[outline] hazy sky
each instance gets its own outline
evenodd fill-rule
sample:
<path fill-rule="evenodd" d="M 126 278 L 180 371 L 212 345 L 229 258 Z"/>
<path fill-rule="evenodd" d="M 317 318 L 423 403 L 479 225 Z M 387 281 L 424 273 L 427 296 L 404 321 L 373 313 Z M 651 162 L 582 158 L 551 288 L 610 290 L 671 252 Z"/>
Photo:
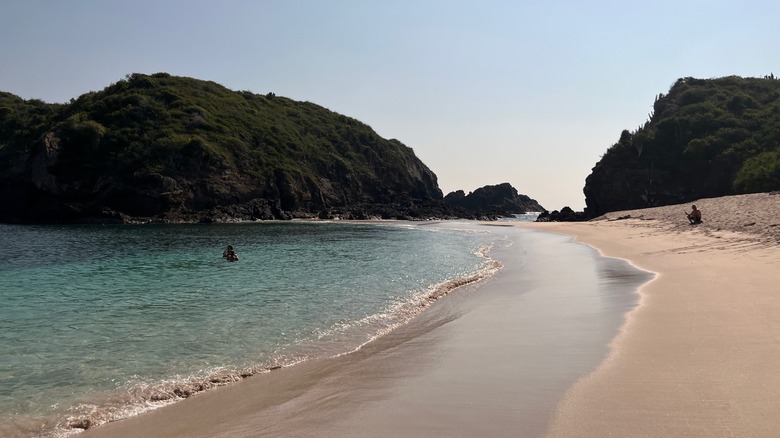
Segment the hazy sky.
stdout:
<path fill-rule="evenodd" d="M 459 189 L 469 192 L 484 185 L 508 182 L 552 211 L 568 205 L 577 210 L 584 208 L 582 186 L 592 167 L 624 129 L 634 130 L 647 120 L 656 94 L 665 93 L 679 77 L 711 78 L 732 75 L 760 77 L 780 73 L 780 1 L 586 1 L 334 0 L 222 1 L 0 0 L 0 90 L 49 102 L 65 102 L 88 91 L 98 91 L 130 74 L 163 72 L 213 81 L 229 88 L 310 101 L 365 122 L 385 138 L 396 138 L 411 148 L 437 174 L 443 193 Z"/>

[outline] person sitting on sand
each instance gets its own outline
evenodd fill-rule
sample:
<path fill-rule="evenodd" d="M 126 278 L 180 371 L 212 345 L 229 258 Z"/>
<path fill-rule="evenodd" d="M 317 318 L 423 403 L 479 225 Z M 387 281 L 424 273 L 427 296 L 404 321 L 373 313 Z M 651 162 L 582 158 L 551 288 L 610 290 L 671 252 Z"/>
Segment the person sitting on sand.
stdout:
<path fill-rule="evenodd" d="M 240 259 L 239 258 L 237 254 L 234 250 L 232 246 L 233 245 L 228 245 L 226 250 L 223 253 L 223 258 L 227 259 L 229 261 L 237 261 Z"/>
<path fill-rule="evenodd" d="M 692 224 L 700 224 L 702 221 L 702 217 L 701 212 L 702 211 L 697 209 L 696 205 L 692 205 L 692 210 L 690 213 L 686 213 L 686 215 L 691 225 Z"/>

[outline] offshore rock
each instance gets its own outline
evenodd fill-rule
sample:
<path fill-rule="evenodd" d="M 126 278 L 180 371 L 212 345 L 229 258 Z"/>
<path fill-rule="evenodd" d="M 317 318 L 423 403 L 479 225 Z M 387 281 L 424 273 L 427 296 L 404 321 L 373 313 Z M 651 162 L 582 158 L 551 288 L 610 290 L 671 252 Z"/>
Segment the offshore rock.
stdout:
<path fill-rule="evenodd" d="M 537 201 L 523 194 L 518 194 L 517 190 L 507 182 L 497 185 L 490 185 L 479 188 L 467 195 L 461 190 L 449 193 L 444 199 L 446 203 L 452 206 L 470 210 L 482 216 L 487 215 L 492 217 L 499 216 L 511 216 L 515 214 L 524 214 L 530 212 L 539 212 L 545 210 Z"/>
<path fill-rule="evenodd" d="M 576 212 L 568 206 L 564 206 L 560 211 L 555 210 L 551 212 L 544 211 L 537 217 L 536 222 L 575 222 L 588 220 L 587 215 L 583 212 Z"/>

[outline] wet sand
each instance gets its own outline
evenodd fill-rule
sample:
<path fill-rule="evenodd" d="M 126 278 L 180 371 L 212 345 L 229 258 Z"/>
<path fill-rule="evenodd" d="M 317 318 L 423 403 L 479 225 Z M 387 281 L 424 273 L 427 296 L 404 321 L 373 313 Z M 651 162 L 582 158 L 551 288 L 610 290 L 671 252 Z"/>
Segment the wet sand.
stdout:
<path fill-rule="evenodd" d="M 600 257 L 591 247 L 571 243 L 570 237 L 501 226 L 493 230 L 509 235 L 512 245 L 495 248 L 490 254 L 505 266 L 493 278 L 461 288 L 441 299 L 414 321 L 356 352 L 340 357 L 313 361 L 249 378 L 232 385 L 207 392 L 161 409 L 85 431 L 82 437 L 132 437 L 136 436 L 193 437 L 309 437 L 313 436 L 370 437 L 490 436 L 495 437 L 543 436 L 567 389 L 597 368 L 609 354 L 608 344 L 624 323 L 625 313 L 635 307 L 639 297 L 633 290 L 651 277 L 647 273 L 635 270 L 622 261 Z"/>

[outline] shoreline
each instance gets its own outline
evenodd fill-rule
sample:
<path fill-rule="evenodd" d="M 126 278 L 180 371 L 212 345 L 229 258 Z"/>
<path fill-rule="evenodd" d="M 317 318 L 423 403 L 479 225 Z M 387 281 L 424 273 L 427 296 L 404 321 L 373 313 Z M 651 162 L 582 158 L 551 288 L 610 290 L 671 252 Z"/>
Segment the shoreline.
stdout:
<path fill-rule="evenodd" d="M 575 240 L 592 246 L 607 256 L 625 259 L 642 269 L 658 273 L 656 278 L 640 287 L 641 304 L 628 314 L 625 324 L 611 343 L 610 354 L 597 369 L 571 387 L 558 407 L 546 436 L 553 437 L 580 436 L 773 436 L 780 427 L 780 376 L 773 368 L 780 357 L 780 301 L 777 296 L 780 279 L 780 249 L 773 243 L 776 230 L 771 222 L 765 224 L 770 233 L 740 233 L 727 226 L 690 227 L 648 217 L 663 217 L 664 209 L 642 210 L 643 216 L 618 220 L 607 217 L 599 221 L 583 223 L 538 223 L 521 225 L 538 230 L 574 236 Z M 745 220 L 725 214 L 711 219 L 711 223 Z M 732 202 L 736 199 L 718 198 L 711 202 Z M 625 216 L 621 211 L 613 217 Z M 663 207 L 670 211 L 678 207 Z"/>
<path fill-rule="evenodd" d="M 519 229 L 510 224 L 502 224 L 499 232 L 514 236 L 513 244 L 497 248 L 490 254 L 506 267 L 485 281 L 458 288 L 457 293 L 447 295 L 408 324 L 353 353 L 329 359 L 316 360 L 247 379 L 132 418 L 92 428 L 79 435 L 84 437 L 175 436 L 454 436 L 542 436 L 567 388 L 599 365 L 608 353 L 607 345 L 622 324 L 625 312 L 636 305 L 635 289 L 648 277 L 617 260 L 601 258 L 589 246 L 572 244 L 570 237 Z"/>
<path fill-rule="evenodd" d="M 696 201 L 707 207 L 703 226 L 680 225 L 680 205 L 616 213 L 585 223 L 482 223 L 537 237 L 542 243 L 529 259 L 500 260 L 507 268 L 484 282 L 468 285 L 442 299 L 407 325 L 349 355 L 313 361 L 258 376 L 139 416 L 91 429 L 78 436 L 349 436 L 572 436 L 772 436 L 780 427 L 780 376 L 773 370 L 780 357 L 780 270 L 780 247 L 777 239 L 780 195 L 758 194 Z M 565 249 L 582 248 L 656 275 L 636 282 L 633 305 L 626 301 L 625 270 L 563 255 Z M 604 307 L 594 321 L 618 317 L 605 327 L 583 330 L 582 317 L 591 312 L 574 303 L 583 289 L 601 291 L 584 302 Z M 567 278 L 583 268 L 601 274 L 594 287 Z M 551 318 L 553 308 L 567 308 L 570 313 Z M 538 261 L 526 271 L 513 269 L 530 261 Z M 603 294 L 611 286 L 622 293 Z M 581 351 L 583 339 L 593 343 Z M 562 291 L 577 292 L 555 296 L 549 294 Z M 544 277 L 527 276 L 544 270 Z"/>

